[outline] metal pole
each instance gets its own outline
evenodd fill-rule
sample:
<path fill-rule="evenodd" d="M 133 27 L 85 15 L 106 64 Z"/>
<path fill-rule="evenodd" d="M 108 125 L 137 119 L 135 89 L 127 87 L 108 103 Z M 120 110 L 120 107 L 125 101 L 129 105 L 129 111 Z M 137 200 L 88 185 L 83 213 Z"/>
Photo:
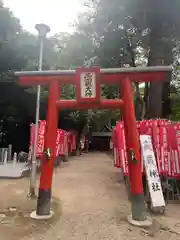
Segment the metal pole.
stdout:
<path fill-rule="evenodd" d="M 15 168 L 17 161 L 17 153 L 15 152 L 13 156 L 13 168 Z"/>
<path fill-rule="evenodd" d="M 10 143 L 8 146 L 8 161 L 12 161 L 12 145 Z"/>
<path fill-rule="evenodd" d="M 2 148 L 0 148 L 0 162 L 3 162 L 2 158 L 3 160 L 2 153 Z"/>
<path fill-rule="evenodd" d="M 5 148 L 2 148 L 1 151 L 1 162 L 4 163 L 4 154 Z"/>
<path fill-rule="evenodd" d="M 4 160 L 4 165 L 8 164 L 7 163 L 7 159 L 8 155 L 7 156 L 8 152 L 7 148 L 5 148 L 4 151 L 4 157 L 3 162 Z"/>
<path fill-rule="evenodd" d="M 41 87 L 39 84 L 37 87 L 37 92 L 36 107 L 36 111 L 35 128 L 34 143 L 32 157 L 32 166 L 31 171 L 30 184 L 29 195 L 30 197 L 34 197 L 36 196 L 35 194 L 36 176 L 36 154 L 37 150 L 38 136 L 38 127 L 39 119 L 40 105 L 40 101 Z M 41 71 L 42 71 L 43 54 L 44 44 L 44 37 L 40 37 L 40 44 L 39 61 L 39 65 L 38 70 Z"/>

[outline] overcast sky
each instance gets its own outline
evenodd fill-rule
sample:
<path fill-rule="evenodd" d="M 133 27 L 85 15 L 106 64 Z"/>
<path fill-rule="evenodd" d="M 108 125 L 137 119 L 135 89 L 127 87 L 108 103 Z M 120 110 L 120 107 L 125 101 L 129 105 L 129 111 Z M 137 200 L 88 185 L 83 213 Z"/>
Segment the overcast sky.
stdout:
<path fill-rule="evenodd" d="M 21 23 L 25 29 L 33 33 L 35 33 L 34 27 L 36 23 L 43 23 L 41 22 L 48 24 L 51 28 L 51 33 L 53 34 L 54 33 L 66 31 L 71 31 L 70 27 L 68 25 L 75 20 L 78 14 L 78 12 L 82 11 L 83 8 L 81 4 L 82 0 L 4 0 L 4 5 L 10 8 L 13 12 L 16 17 L 20 19 Z"/>

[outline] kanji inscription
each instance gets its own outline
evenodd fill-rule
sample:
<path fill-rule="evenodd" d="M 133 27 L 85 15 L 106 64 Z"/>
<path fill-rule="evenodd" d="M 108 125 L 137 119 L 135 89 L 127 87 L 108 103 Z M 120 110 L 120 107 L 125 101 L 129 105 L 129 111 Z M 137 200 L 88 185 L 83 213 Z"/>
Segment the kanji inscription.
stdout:
<path fill-rule="evenodd" d="M 144 162 L 145 172 L 146 172 L 146 176 L 148 183 L 149 191 L 151 199 L 152 206 L 155 207 L 164 207 L 165 205 L 164 197 L 163 195 L 160 178 L 159 175 L 156 161 L 153 147 L 152 143 L 152 139 L 151 136 L 147 135 L 140 135 L 140 139 L 142 155 L 142 158 Z"/>
<path fill-rule="evenodd" d="M 81 73 L 80 79 L 81 83 L 81 97 L 84 98 L 95 98 L 96 96 L 96 74 L 93 72 L 85 72 Z"/>

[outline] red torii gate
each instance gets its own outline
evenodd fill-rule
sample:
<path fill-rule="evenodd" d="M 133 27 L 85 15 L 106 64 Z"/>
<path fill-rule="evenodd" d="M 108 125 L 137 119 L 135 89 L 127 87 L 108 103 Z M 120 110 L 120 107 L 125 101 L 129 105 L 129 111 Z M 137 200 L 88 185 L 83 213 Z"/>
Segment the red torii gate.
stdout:
<path fill-rule="evenodd" d="M 123 108 L 123 117 L 125 129 L 126 142 L 128 155 L 128 165 L 130 185 L 132 215 L 132 219 L 138 221 L 143 221 L 147 219 L 144 201 L 140 157 L 140 150 L 139 141 L 136 129 L 136 124 L 132 86 L 132 81 L 144 82 L 160 80 L 164 80 L 166 74 L 172 71 L 172 66 L 161 66 L 159 67 L 148 67 L 126 68 L 121 68 L 101 69 L 97 67 L 87 68 L 80 68 L 76 70 L 42 71 L 18 72 L 14 74 L 19 77 L 19 82 L 22 86 L 49 85 L 49 94 L 47 116 L 47 127 L 45 139 L 45 149 L 51 152 L 49 159 L 44 159 L 42 166 L 40 180 L 39 193 L 36 213 L 40 216 L 44 216 L 50 214 L 51 189 L 54 164 L 54 159 L 58 113 L 59 109 L 90 109 L 99 108 L 114 109 Z M 120 84 L 121 96 L 122 98 L 118 100 L 112 99 L 101 99 L 100 83 L 107 84 Z M 74 84 L 76 87 L 76 100 L 60 100 L 60 84 Z"/>

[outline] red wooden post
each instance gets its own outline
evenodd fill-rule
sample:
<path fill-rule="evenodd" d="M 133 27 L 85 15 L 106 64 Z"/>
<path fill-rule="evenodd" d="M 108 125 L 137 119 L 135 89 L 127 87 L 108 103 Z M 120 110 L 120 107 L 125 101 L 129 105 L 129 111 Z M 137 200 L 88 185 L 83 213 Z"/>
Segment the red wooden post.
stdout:
<path fill-rule="evenodd" d="M 144 199 L 143 186 L 142 181 L 142 177 L 140 155 L 140 145 L 137 132 L 134 105 L 133 92 L 132 85 L 131 81 L 127 78 L 121 82 L 121 91 L 122 99 L 124 100 L 123 111 L 123 116 L 125 131 L 126 144 L 127 148 L 128 160 L 128 166 L 130 186 L 131 201 L 132 213 L 132 219 L 138 221 L 143 221 L 147 219 Z"/>
<path fill-rule="evenodd" d="M 56 139 L 57 132 L 58 116 L 58 110 L 56 104 L 56 102 L 60 96 L 60 87 L 57 81 L 55 80 L 50 83 L 49 90 L 48 108 L 47 113 L 47 126 L 45 138 L 45 148 L 46 152 L 43 159 L 41 172 L 40 181 L 39 192 L 36 211 L 37 215 L 49 215 L 50 213 L 51 191 L 52 180 L 54 164 L 55 153 Z"/>

